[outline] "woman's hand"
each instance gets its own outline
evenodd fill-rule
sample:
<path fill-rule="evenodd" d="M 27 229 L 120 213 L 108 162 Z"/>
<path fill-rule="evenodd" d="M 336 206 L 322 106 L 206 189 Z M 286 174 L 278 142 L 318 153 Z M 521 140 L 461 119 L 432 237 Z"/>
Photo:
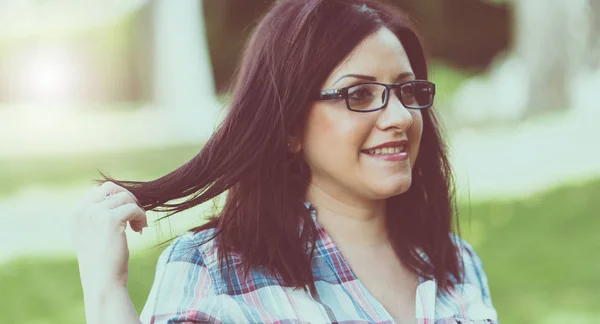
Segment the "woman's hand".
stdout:
<path fill-rule="evenodd" d="M 141 233 L 143 228 L 148 226 L 145 211 L 138 206 L 137 199 L 128 190 L 111 182 L 106 182 L 90 189 L 69 216 L 68 220 L 78 260 L 80 275 L 84 293 L 99 294 L 104 290 L 127 286 L 129 252 L 125 232 L 128 221 L 134 231 Z"/>

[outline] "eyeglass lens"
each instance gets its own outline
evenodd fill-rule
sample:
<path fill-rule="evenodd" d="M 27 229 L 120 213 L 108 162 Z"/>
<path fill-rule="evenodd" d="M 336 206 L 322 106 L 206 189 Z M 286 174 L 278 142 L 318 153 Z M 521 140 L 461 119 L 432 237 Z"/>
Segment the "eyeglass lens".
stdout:
<path fill-rule="evenodd" d="M 373 110 L 380 108 L 385 104 L 387 91 L 385 85 L 373 84 L 361 84 L 348 89 L 348 97 L 347 102 L 350 109 L 362 111 Z M 433 99 L 433 93 L 431 85 L 425 82 L 410 82 L 397 87 L 393 91 L 405 107 L 417 109 L 430 106 Z"/>

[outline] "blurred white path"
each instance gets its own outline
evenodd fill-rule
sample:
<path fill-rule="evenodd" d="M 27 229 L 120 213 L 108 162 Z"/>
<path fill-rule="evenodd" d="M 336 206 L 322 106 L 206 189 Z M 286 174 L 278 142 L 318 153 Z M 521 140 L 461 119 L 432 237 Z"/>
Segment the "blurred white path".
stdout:
<path fill-rule="evenodd" d="M 220 104 L 208 100 L 199 110 L 186 112 L 183 117 L 178 117 L 169 110 L 154 106 L 138 107 L 114 107 L 110 105 L 91 107 L 85 112 L 78 107 L 65 106 L 57 107 L 22 106 L 0 107 L 0 158 L 58 155 L 73 153 L 85 153 L 168 146 L 174 144 L 197 143 L 206 140 L 214 131 L 218 123 L 223 116 L 219 115 L 222 110 Z M 194 122 L 195 127 L 189 127 L 184 131 L 179 130 L 181 118 L 186 118 Z"/>
<path fill-rule="evenodd" d="M 600 109 L 573 110 L 532 122 L 524 122 L 514 127 L 497 128 L 484 130 L 462 129 L 452 136 L 451 143 L 452 160 L 457 177 L 457 182 L 462 196 L 469 190 L 472 199 L 479 200 L 497 198 L 517 198 L 527 196 L 569 182 L 577 182 L 600 177 Z"/>
<path fill-rule="evenodd" d="M 75 255 L 72 247 L 70 235 L 67 225 L 66 215 L 92 185 L 83 185 L 67 190 L 48 188 L 32 188 L 31 190 L 21 191 L 19 195 L 8 199 L 0 200 L 0 219 L 3 223 L 0 227 L 0 264 L 18 256 L 30 255 L 34 256 L 47 255 L 68 254 Z M 159 227 L 152 221 L 165 214 L 147 212 L 149 227 L 145 229 L 142 235 L 127 229 L 127 237 L 132 251 L 151 248 L 152 245 L 166 241 L 175 235 L 180 234 L 202 222 L 199 218 L 204 216 L 204 211 L 212 206 L 210 202 L 189 210 L 185 211 L 172 217 L 169 221 L 161 221 Z"/>

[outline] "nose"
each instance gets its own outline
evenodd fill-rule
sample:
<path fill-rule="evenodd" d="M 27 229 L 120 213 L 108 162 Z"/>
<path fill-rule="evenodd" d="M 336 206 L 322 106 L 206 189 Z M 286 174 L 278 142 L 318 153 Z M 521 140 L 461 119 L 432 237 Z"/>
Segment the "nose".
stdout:
<path fill-rule="evenodd" d="M 395 128 L 401 131 L 406 131 L 412 125 L 413 121 L 413 117 L 409 110 L 402 104 L 397 96 L 392 92 L 388 95 L 390 96 L 386 107 L 382 109 L 377 122 L 377 127 L 382 130 L 386 130 L 390 128 Z"/>

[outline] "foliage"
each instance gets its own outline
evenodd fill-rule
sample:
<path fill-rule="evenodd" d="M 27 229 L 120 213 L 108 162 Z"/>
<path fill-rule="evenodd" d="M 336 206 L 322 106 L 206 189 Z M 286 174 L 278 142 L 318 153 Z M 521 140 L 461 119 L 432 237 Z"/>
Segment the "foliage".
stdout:
<path fill-rule="evenodd" d="M 501 4 L 477 0 L 456 0 L 452 1 L 442 0 L 413 1 L 409 0 L 381 0 L 404 9 L 415 22 L 422 35 L 427 52 L 433 59 L 444 61 L 460 69 L 481 70 L 487 66 L 497 54 L 507 49 L 510 45 L 512 33 L 511 26 L 511 7 L 505 3 Z M 269 0 L 239 1 L 235 0 L 221 0 L 219 1 L 204 1 L 205 22 L 216 87 L 219 92 L 226 91 L 242 53 L 247 39 L 254 27 L 273 2 Z"/>
<path fill-rule="evenodd" d="M 429 55 L 437 59 L 443 60 L 462 69 L 475 69 L 482 70 L 491 63 L 495 56 L 509 47 L 512 35 L 512 14 L 511 7 L 505 4 L 501 5 L 477 0 L 455 0 L 451 1 L 443 0 L 413 1 L 394 0 L 390 2 L 396 3 L 412 17 L 421 33 Z"/>

